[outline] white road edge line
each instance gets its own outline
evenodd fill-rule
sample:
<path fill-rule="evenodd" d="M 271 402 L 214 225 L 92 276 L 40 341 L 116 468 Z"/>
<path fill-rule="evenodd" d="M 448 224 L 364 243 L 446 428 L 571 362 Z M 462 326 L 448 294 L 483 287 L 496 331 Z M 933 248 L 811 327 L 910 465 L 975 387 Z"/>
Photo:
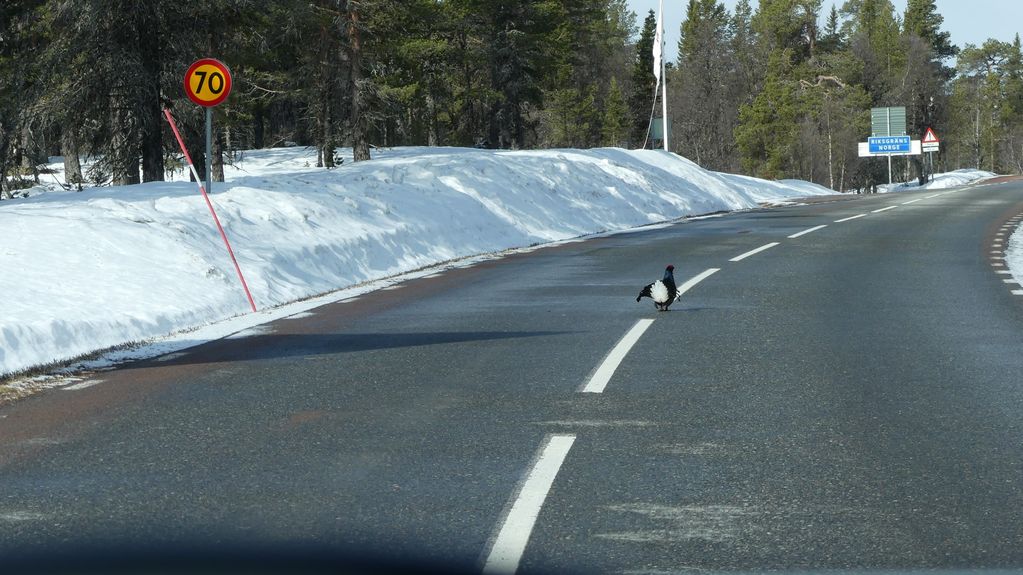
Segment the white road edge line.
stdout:
<path fill-rule="evenodd" d="M 175 352 L 169 353 L 165 355 L 154 358 L 153 362 L 167 362 L 175 360 L 189 355 L 189 352 L 183 352 Z"/>
<path fill-rule="evenodd" d="M 88 380 L 61 388 L 65 391 L 76 391 L 83 390 L 102 383 L 102 380 Z"/>
<path fill-rule="evenodd" d="M 857 215 L 837 220 L 836 219 L 834 223 L 841 223 L 845 222 L 864 217 L 868 214 L 859 214 Z"/>
<path fill-rule="evenodd" d="M 802 231 L 792 235 L 788 236 L 789 239 L 795 239 L 800 237 L 827 227 L 827 225 L 818 225 L 820 226 L 813 227 Z"/>
<path fill-rule="evenodd" d="M 873 210 L 872 213 L 879 213 L 887 211 L 898 208 L 900 206 L 894 205 L 893 206 L 889 206 L 884 208 L 876 209 L 878 210 Z"/>
<path fill-rule="evenodd" d="M 773 242 L 750 251 L 733 258 L 728 261 L 733 262 L 738 262 L 749 257 L 774 247 L 781 244 L 778 242 Z"/>
<path fill-rule="evenodd" d="M 539 455 L 514 498 L 514 502 L 505 518 L 490 550 L 482 572 L 485 574 L 512 573 L 516 572 L 543 504 L 564 461 L 577 436 L 570 434 L 556 434 L 546 437 Z"/>
<path fill-rule="evenodd" d="M 634 326 L 629 330 L 608 354 L 600 365 L 594 372 L 590 379 L 580 391 L 584 393 L 602 393 L 616 370 L 625 357 L 647 329 L 654 323 L 654 319 L 645 318 L 638 320 Z"/>

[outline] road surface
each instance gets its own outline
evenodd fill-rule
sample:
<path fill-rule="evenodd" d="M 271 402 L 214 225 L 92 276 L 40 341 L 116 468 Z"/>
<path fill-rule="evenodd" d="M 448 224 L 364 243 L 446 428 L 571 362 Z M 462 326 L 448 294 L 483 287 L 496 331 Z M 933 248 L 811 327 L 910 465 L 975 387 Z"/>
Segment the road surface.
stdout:
<path fill-rule="evenodd" d="M 165 357 L 129 365 L 0 408 L 0 556 L 98 548 L 245 548 L 263 551 L 299 543 L 474 571 L 655 573 L 821 569 L 1022 568 L 1023 549 L 1023 299 L 1003 264 L 1006 234 L 1023 212 L 1023 183 L 1009 182 L 951 190 L 837 198 L 698 220 L 548 248 L 416 280 Z M 671 262 L 687 291 L 668 313 L 633 298 Z"/>

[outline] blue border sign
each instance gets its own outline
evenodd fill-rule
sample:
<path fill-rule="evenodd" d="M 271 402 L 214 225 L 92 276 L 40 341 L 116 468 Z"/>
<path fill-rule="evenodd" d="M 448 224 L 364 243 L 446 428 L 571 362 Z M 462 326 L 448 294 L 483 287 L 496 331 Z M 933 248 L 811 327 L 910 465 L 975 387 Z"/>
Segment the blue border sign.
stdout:
<path fill-rule="evenodd" d="M 868 138 L 869 154 L 886 154 L 909 153 L 912 151 L 911 146 L 911 136 L 890 136 L 888 137 L 872 137 Z"/>

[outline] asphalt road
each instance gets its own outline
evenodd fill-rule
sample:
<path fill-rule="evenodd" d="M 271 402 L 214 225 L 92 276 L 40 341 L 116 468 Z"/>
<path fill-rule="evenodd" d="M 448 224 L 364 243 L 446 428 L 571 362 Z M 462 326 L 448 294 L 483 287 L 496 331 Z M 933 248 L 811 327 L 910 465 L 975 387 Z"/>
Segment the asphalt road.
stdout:
<path fill-rule="evenodd" d="M 418 280 L 268 325 L 261 330 L 93 376 L 89 386 L 52 390 L 0 408 L 0 559 L 26 553 L 36 558 L 80 549 L 239 549 L 259 557 L 299 544 L 475 571 L 661 573 L 704 571 L 1023 568 L 1023 298 L 1002 270 L 1003 225 L 1023 214 L 1023 183 L 1010 182 L 957 190 L 841 198 L 717 217 L 538 250 Z M 679 282 L 700 277 L 669 313 L 633 298 L 671 262 Z M 589 387 L 600 372 L 608 375 L 599 390 Z"/>

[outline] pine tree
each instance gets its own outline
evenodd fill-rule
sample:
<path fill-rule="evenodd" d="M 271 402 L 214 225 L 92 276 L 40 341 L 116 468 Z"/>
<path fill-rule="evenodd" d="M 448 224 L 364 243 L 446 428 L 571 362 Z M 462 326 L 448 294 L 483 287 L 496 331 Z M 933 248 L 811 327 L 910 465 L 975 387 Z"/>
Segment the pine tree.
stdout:
<path fill-rule="evenodd" d="M 610 85 L 605 103 L 602 123 L 602 136 L 601 145 L 608 147 L 622 147 L 627 139 L 628 125 L 628 113 L 625 100 L 616 80 L 613 76 L 610 81 Z"/>
<path fill-rule="evenodd" d="M 739 0 L 730 21 L 729 35 L 731 39 L 729 49 L 733 61 L 734 67 L 730 80 L 729 90 L 732 95 L 733 108 L 738 109 L 739 105 L 751 103 L 759 89 L 763 76 L 763 64 L 768 56 L 757 49 L 757 38 L 753 30 L 752 17 L 752 11 L 749 0 Z"/>
<path fill-rule="evenodd" d="M 162 48 L 166 41 L 161 23 L 165 15 L 158 9 L 162 4 L 137 0 L 119 0 L 113 3 L 94 0 L 66 3 L 52 0 L 47 4 L 45 27 L 62 40 L 49 42 L 40 57 L 41 69 L 37 72 L 46 77 L 62 77 L 77 89 L 68 93 L 63 83 L 50 84 L 43 95 L 47 120 L 91 136 L 90 149 L 101 158 L 115 185 L 138 183 L 140 179 L 150 181 L 163 180 L 163 155 L 161 101 Z"/>
<path fill-rule="evenodd" d="M 785 177 L 792 173 L 798 133 L 799 113 L 794 83 L 791 79 L 793 70 L 789 51 L 781 50 L 773 53 L 769 61 L 763 88 L 751 104 L 743 106 L 740 111 L 740 120 L 735 132 L 736 142 L 741 153 L 743 166 L 746 172 L 757 177 L 772 178 Z"/>
<path fill-rule="evenodd" d="M 728 75 L 733 68 L 730 52 L 729 18 L 724 6 L 716 0 L 690 0 L 681 29 L 678 72 L 672 75 L 678 87 L 673 92 L 679 108 L 672 116 L 683 119 L 676 131 L 676 149 L 683 155 L 710 169 L 720 170 L 729 168 L 734 151 L 731 145 L 735 122 L 733 112 L 737 107 L 729 91 Z"/>
<path fill-rule="evenodd" d="M 1008 51 L 1007 59 L 1003 67 L 1005 79 L 1005 92 L 1002 110 L 1002 120 L 1005 126 L 1005 135 L 1004 146 L 1005 156 L 1004 167 L 1016 173 L 1023 173 L 1023 126 L 1023 47 L 1021 47 L 1020 35 L 1017 33 L 1011 46 Z"/>
<path fill-rule="evenodd" d="M 999 171 L 999 140 L 1003 129 L 1000 111 L 1005 107 L 1004 86 L 1006 79 L 1006 64 L 1012 60 L 1013 45 L 990 38 L 980 48 L 969 44 L 962 49 L 958 59 L 958 74 L 953 83 L 953 93 L 950 116 L 950 133 L 946 140 L 956 141 L 956 164 L 993 171 Z"/>
<path fill-rule="evenodd" d="M 42 2 L 6 2 L 0 5 L 0 200 L 13 198 L 13 190 L 22 175 L 18 173 L 16 178 L 7 178 L 15 171 L 27 142 L 19 142 L 19 135 L 24 133 L 23 127 L 30 119 L 26 112 L 32 99 L 40 90 L 40 86 L 32 81 L 38 55 L 32 46 L 40 41 L 38 28 L 35 24 L 35 14 Z"/>
<path fill-rule="evenodd" d="M 934 0 L 908 0 L 903 26 L 905 31 L 927 41 L 938 59 L 945 59 L 953 57 L 957 54 L 958 50 L 951 42 L 949 32 L 939 30 L 945 18 L 938 11 Z"/>
<path fill-rule="evenodd" d="M 797 153 L 799 171 L 791 175 L 818 182 L 838 191 L 844 191 L 849 185 L 858 164 L 857 144 L 870 129 L 869 118 L 870 99 L 863 88 L 849 80 L 858 76 L 857 69 L 862 66 L 849 52 L 840 50 L 823 51 L 829 43 L 821 42 L 816 65 L 809 70 L 817 75 L 801 79 L 799 91 L 799 104 L 803 127 Z"/>
<path fill-rule="evenodd" d="M 656 15 L 652 9 L 646 17 L 639 39 L 636 45 L 636 55 L 632 70 L 632 90 L 630 98 L 630 110 L 633 119 L 632 126 L 632 138 L 634 142 L 646 142 L 657 82 L 653 69 L 653 56 L 652 52 L 657 21 Z"/>
<path fill-rule="evenodd" d="M 809 38 L 805 35 L 806 17 L 801 12 L 804 0 L 761 0 L 758 8 L 752 20 L 752 25 L 757 34 L 760 50 L 766 54 L 772 54 L 777 51 L 790 50 L 790 58 L 795 65 L 809 57 Z M 814 3 L 818 0 L 809 0 Z"/>
<path fill-rule="evenodd" d="M 893 5 L 890 0 L 848 0 L 843 6 L 842 10 L 849 18 L 843 31 L 850 40 L 854 54 L 864 62 L 863 83 L 876 105 L 896 105 L 898 96 L 894 93 L 906 63 L 905 52 L 901 39 L 901 33 Z"/>
<path fill-rule="evenodd" d="M 823 33 L 819 40 L 821 48 L 824 52 L 835 52 L 845 47 L 845 39 L 841 32 L 838 10 L 836 6 L 832 5 L 827 18 Z"/>
<path fill-rule="evenodd" d="M 542 103 L 544 69 L 541 63 L 544 55 L 542 46 L 549 27 L 558 23 L 550 18 L 556 6 L 542 3 L 484 0 L 484 4 L 490 9 L 485 13 L 488 17 L 487 48 L 490 70 L 491 88 L 497 96 L 491 105 L 488 116 L 490 141 L 502 148 L 522 148 L 526 146 L 527 132 L 531 129 L 528 112 Z"/>

